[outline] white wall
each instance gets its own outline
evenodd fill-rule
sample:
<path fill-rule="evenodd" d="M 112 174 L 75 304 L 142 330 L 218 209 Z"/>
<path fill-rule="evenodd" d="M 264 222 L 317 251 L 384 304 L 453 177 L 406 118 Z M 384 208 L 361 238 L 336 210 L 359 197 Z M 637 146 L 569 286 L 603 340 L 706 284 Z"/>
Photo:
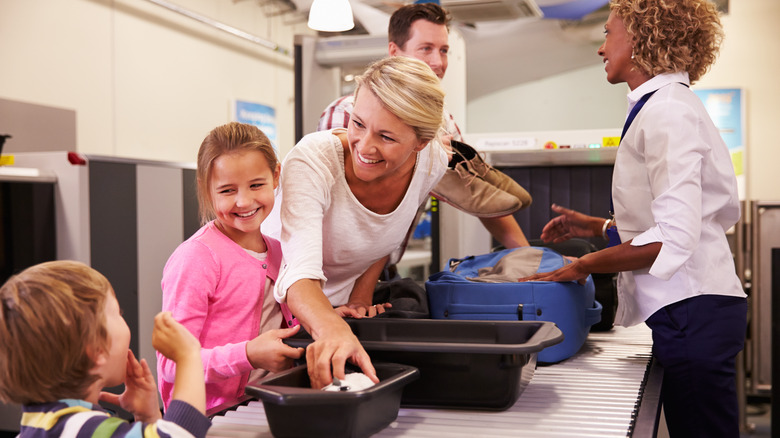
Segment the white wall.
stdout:
<path fill-rule="evenodd" d="M 523 84 L 468 102 L 468 133 L 589 129 L 621 127 L 625 116 L 627 86 L 623 85 L 613 86 L 606 81 L 603 65 L 599 62 L 593 66 L 576 70 L 544 79 Z M 593 53 L 594 59 L 598 57 L 594 48 Z"/>
<path fill-rule="evenodd" d="M 744 88 L 746 96 L 747 199 L 780 200 L 780 180 L 777 176 L 777 166 L 780 161 L 777 126 L 780 119 L 780 84 L 776 72 L 780 70 L 780 2 L 776 0 L 731 0 L 729 13 L 722 19 L 726 36 L 719 58 L 710 72 L 693 86 L 700 88 Z M 468 121 L 467 129 L 468 133 L 489 132 L 528 131 L 554 129 L 621 128 L 625 115 L 627 86 L 623 85 L 611 85 L 607 83 L 601 62 L 593 46 L 594 66 L 584 68 L 538 81 L 518 85 L 467 103 Z M 528 68 L 533 68 L 533 62 L 529 59 Z"/>
<path fill-rule="evenodd" d="M 466 44 L 462 36 L 455 27 L 450 29 L 449 38 L 450 49 L 448 55 L 448 67 L 445 75 L 442 81 L 442 86 L 446 93 L 445 102 L 445 107 L 449 113 L 453 116 L 461 129 L 464 129 L 468 121 L 467 114 L 466 73 L 467 69 L 466 48 Z"/>
<path fill-rule="evenodd" d="M 729 88 L 736 87 L 745 89 L 747 177 L 747 187 L 748 199 L 780 200 L 780 179 L 777 175 L 780 161 L 780 149 L 778 145 L 778 125 L 780 121 L 780 81 L 777 73 L 780 69 L 780 5 L 777 0 L 731 0 L 729 13 L 723 20 L 726 35 L 720 57 L 711 70 L 694 86 L 702 88 Z"/>
<path fill-rule="evenodd" d="M 285 151 L 292 147 L 294 136 L 293 103 L 293 54 L 282 54 L 208 26 L 145 0 L 3 0 L 0 6 L 0 52 L 3 58 L 0 73 L 0 97 L 49 106 L 72 109 L 77 112 L 77 149 L 82 153 L 174 161 L 193 161 L 201 141 L 210 129 L 230 120 L 230 100 L 239 99 L 268 105 L 276 109 L 279 148 Z M 278 8 L 271 2 L 216 0 L 172 0 L 171 3 L 273 42 L 292 52 L 294 33 L 309 33 L 305 23 L 290 15 L 270 16 Z"/>

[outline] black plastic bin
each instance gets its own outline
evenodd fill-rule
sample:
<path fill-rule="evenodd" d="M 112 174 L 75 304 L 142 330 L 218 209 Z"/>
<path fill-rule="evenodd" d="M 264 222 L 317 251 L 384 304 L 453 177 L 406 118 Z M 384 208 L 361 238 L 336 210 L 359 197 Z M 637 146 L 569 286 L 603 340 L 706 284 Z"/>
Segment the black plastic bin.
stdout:
<path fill-rule="evenodd" d="M 301 365 L 250 384 L 244 389 L 246 394 L 256 397 L 262 401 L 271 432 L 276 437 L 367 437 L 383 429 L 397 418 L 402 392 L 405 385 L 419 377 L 419 371 L 412 366 L 388 363 L 374 363 L 380 382 L 372 387 L 360 391 L 350 392 L 331 392 L 311 388 L 306 365 Z"/>
<path fill-rule="evenodd" d="M 497 410 L 506 410 L 514 404 L 530 381 L 535 371 L 537 353 L 547 347 L 563 341 L 563 333 L 554 323 L 543 321 L 481 321 L 371 318 L 346 320 L 374 363 L 385 362 L 401 363 L 420 369 L 420 379 L 405 386 L 401 406 Z M 284 341 L 290 345 L 303 348 L 313 341 L 306 332 L 300 332 Z"/>

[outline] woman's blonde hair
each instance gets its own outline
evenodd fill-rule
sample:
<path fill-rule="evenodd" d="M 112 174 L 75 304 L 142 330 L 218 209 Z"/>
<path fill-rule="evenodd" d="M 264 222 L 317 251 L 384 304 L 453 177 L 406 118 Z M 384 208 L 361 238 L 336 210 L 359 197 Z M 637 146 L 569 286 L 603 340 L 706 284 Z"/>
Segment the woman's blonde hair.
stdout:
<path fill-rule="evenodd" d="M 395 56 L 382 59 L 369 66 L 365 73 L 356 78 L 357 85 L 355 92 L 356 99 L 361 90 L 366 89 L 371 91 L 382 103 L 385 108 L 414 130 L 419 140 L 430 141 L 437 137 L 442 125 L 445 93 L 441 87 L 439 78 L 435 75 L 428 65 L 421 61 L 411 58 L 399 56 Z"/>
<path fill-rule="evenodd" d="M 35 265 L 8 279 L 0 290 L 0 400 L 23 404 L 50 402 L 65 398 L 86 398 L 89 387 L 100 377 L 92 373 L 95 355 L 110 348 L 106 325 L 105 304 L 108 294 L 113 293 L 109 281 L 99 272 L 80 262 L 68 261 L 55 261 Z"/>
<path fill-rule="evenodd" d="M 628 33 L 632 37 L 634 63 L 640 70 L 652 76 L 664 73 L 687 71 L 692 84 L 702 77 L 716 60 L 723 37 L 723 32 L 717 8 L 711 0 L 611 0 L 609 9 L 622 19 Z"/>
<path fill-rule="evenodd" d="M 236 122 L 232 122 L 215 128 L 206 136 L 201 145 L 198 153 L 196 174 L 197 180 L 197 193 L 201 223 L 204 224 L 215 217 L 214 209 L 211 194 L 209 190 L 213 164 L 218 157 L 228 153 L 254 151 L 260 152 L 265 158 L 271 170 L 275 172 L 278 162 L 277 156 L 269 139 L 260 129 L 253 125 Z"/>

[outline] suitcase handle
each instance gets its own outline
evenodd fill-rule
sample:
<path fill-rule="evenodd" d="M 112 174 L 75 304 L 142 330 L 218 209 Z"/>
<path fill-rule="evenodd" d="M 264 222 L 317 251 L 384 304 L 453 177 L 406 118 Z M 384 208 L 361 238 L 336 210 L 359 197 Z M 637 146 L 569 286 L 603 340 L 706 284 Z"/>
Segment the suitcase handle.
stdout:
<path fill-rule="evenodd" d="M 457 259 L 453 258 L 448 261 L 449 272 L 455 272 L 455 271 L 460 264 L 465 261 L 470 260 L 475 258 L 476 257 L 472 255 L 461 259 Z"/>
<path fill-rule="evenodd" d="M 503 304 L 497 305 L 467 304 L 450 303 L 445 310 L 443 317 L 450 319 L 466 319 L 489 320 L 523 320 L 523 314 L 526 312 L 535 312 L 535 305 L 531 304 Z"/>
<path fill-rule="evenodd" d="M 594 306 L 590 308 L 586 309 L 585 318 L 586 316 L 586 326 L 591 326 L 600 322 L 601 321 L 602 305 L 598 300 L 594 300 Z"/>

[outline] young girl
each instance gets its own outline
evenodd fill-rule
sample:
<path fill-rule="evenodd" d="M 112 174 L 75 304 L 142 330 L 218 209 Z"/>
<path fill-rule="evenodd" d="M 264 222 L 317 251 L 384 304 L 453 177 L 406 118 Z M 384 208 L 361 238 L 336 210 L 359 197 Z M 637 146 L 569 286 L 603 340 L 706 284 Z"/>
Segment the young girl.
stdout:
<path fill-rule="evenodd" d="M 278 241 L 263 235 L 259 227 L 274 205 L 274 190 L 279 184 L 280 166 L 268 138 L 256 127 L 246 124 L 230 123 L 216 128 L 204 139 L 198 153 L 197 172 L 198 195 L 201 217 L 205 225 L 176 249 L 165 266 L 162 280 L 163 310 L 172 312 L 172 316 L 197 337 L 202 346 L 201 354 L 205 370 L 207 409 L 235 399 L 242 395 L 250 374 L 279 371 L 290 367 L 293 360 L 301 357 L 302 351 L 288 346 L 279 341 L 294 334 L 299 328 L 282 329 L 282 317 L 280 307 L 273 297 L 272 286 L 276 280 L 281 260 L 281 247 Z M 166 407 L 171 399 L 176 365 L 158 353 L 158 379 L 162 399 Z"/>

